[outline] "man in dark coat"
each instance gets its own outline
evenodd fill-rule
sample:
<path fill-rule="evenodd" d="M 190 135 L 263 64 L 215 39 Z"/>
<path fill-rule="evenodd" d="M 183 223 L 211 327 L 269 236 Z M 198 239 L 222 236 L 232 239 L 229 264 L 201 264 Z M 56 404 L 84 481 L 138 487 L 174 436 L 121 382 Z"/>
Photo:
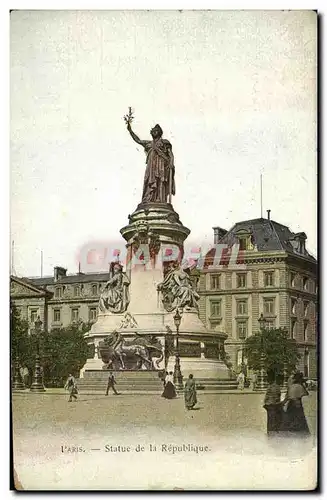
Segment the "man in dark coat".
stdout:
<path fill-rule="evenodd" d="M 115 395 L 119 395 L 115 388 L 116 381 L 112 372 L 110 372 L 109 375 L 107 387 L 106 392 L 106 394 L 104 395 L 108 396 L 109 389 L 112 388 Z"/>
<path fill-rule="evenodd" d="M 68 378 L 64 387 L 65 389 L 69 391 L 69 398 L 68 402 L 72 402 L 74 400 L 72 399 L 73 397 L 76 402 L 77 398 L 77 395 L 78 391 L 75 378 L 74 378 L 72 374 L 69 374 Z"/>

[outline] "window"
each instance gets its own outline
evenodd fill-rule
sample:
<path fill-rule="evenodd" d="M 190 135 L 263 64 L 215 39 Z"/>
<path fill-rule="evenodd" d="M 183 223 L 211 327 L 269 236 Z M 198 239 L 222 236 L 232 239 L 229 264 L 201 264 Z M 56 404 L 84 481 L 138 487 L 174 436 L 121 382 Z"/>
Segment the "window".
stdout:
<path fill-rule="evenodd" d="M 309 289 L 309 279 L 307 277 L 303 277 L 302 279 L 303 289 L 308 291 Z"/>
<path fill-rule="evenodd" d="M 291 322 L 291 338 L 294 339 L 295 339 L 296 335 L 296 329 L 297 331 L 296 323 L 297 325 L 296 319 L 292 319 Z"/>
<path fill-rule="evenodd" d="M 53 314 L 53 321 L 56 322 L 60 322 L 61 320 L 61 310 L 59 309 L 54 309 Z"/>
<path fill-rule="evenodd" d="M 264 285 L 265 287 L 274 286 L 274 273 L 273 271 L 269 271 L 264 273 Z"/>
<path fill-rule="evenodd" d="M 307 317 L 308 315 L 309 307 L 309 303 L 308 301 L 304 301 L 304 316 Z"/>
<path fill-rule="evenodd" d="M 71 318 L 72 322 L 74 322 L 78 321 L 79 317 L 79 308 L 72 308 L 71 311 Z"/>
<path fill-rule="evenodd" d="M 210 287 L 213 291 L 214 290 L 220 289 L 220 276 L 219 274 L 217 275 L 211 275 L 210 278 Z"/>
<path fill-rule="evenodd" d="M 211 329 L 214 329 L 220 326 L 221 325 L 221 321 L 220 319 L 216 319 L 214 320 L 210 320 L 210 325 Z"/>
<path fill-rule="evenodd" d="M 247 314 L 247 300 L 245 299 L 241 300 L 237 300 L 237 313 L 238 315 L 242 315 Z"/>
<path fill-rule="evenodd" d="M 297 299 L 295 298 L 291 298 L 291 313 L 292 315 L 296 315 L 296 309 Z"/>
<path fill-rule="evenodd" d="M 242 273 L 243 274 L 237 274 L 237 288 L 245 288 L 246 286 L 246 274 Z"/>
<path fill-rule="evenodd" d="M 79 297 L 80 295 L 80 288 L 79 286 L 75 286 L 74 289 L 74 297 Z"/>
<path fill-rule="evenodd" d="M 291 271 L 290 276 L 291 287 L 295 287 L 295 281 L 296 275 L 293 271 L 292 273 Z"/>
<path fill-rule="evenodd" d="M 57 298 L 61 298 L 62 296 L 62 289 L 61 287 L 57 287 L 55 290 L 55 297 Z"/>
<path fill-rule="evenodd" d="M 270 315 L 268 314 L 274 314 L 275 312 L 275 299 L 273 298 L 266 298 L 268 299 L 264 299 L 264 314 Z"/>
<path fill-rule="evenodd" d="M 93 284 L 92 287 L 92 295 L 95 296 L 98 294 L 98 288 L 96 284 Z"/>
<path fill-rule="evenodd" d="M 35 323 L 35 322 L 37 319 L 38 314 L 38 310 L 36 309 L 32 309 L 30 313 L 30 315 L 31 323 Z"/>
<path fill-rule="evenodd" d="M 89 321 L 95 321 L 97 316 L 97 308 L 89 308 Z"/>
<path fill-rule="evenodd" d="M 308 340 L 309 326 L 309 322 L 308 320 L 304 320 L 304 341 L 307 341 Z"/>
<path fill-rule="evenodd" d="M 214 317 L 220 317 L 221 315 L 221 301 L 212 301 L 211 303 L 210 301 L 210 306 L 211 316 Z"/>
<path fill-rule="evenodd" d="M 271 329 L 275 328 L 275 321 L 273 320 L 266 320 L 265 327 L 267 330 L 271 330 Z"/>
<path fill-rule="evenodd" d="M 247 238 L 245 237 L 240 237 L 239 240 L 239 250 L 243 251 L 247 249 Z"/>
<path fill-rule="evenodd" d="M 245 339 L 247 334 L 247 322 L 245 321 L 238 321 L 237 324 L 237 334 L 239 339 Z"/>
<path fill-rule="evenodd" d="M 243 232 L 242 236 L 241 234 L 238 235 L 238 239 L 239 249 L 241 251 L 253 250 L 254 248 L 254 240 L 253 235 L 248 233 L 248 231 L 241 231 Z"/>

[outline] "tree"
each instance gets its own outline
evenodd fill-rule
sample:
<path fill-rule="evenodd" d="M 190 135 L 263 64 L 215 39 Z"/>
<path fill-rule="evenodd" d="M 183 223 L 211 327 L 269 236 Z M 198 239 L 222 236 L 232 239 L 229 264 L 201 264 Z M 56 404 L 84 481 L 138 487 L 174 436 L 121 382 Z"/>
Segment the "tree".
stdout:
<path fill-rule="evenodd" d="M 301 356 L 297 351 L 295 340 L 289 338 L 287 330 L 279 328 L 271 329 L 267 329 L 263 328 L 260 332 L 251 336 L 246 339 L 244 353 L 248 361 L 248 367 L 251 369 L 258 370 L 261 368 L 262 356 L 263 354 L 264 362 L 264 368 L 266 372 L 271 370 L 282 375 L 285 369 L 288 373 L 296 369 L 297 362 Z"/>
<path fill-rule="evenodd" d="M 62 386 L 70 373 L 77 377 L 79 376 L 79 372 L 87 360 L 89 352 L 89 347 L 83 335 L 90 329 L 90 325 L 86 323 L 80 322 L 78 323 L 67 326 L 69 327 L 52 329 L 50 333 L 43 335 L 41 349 L 41 360 L 44 371 L 44 380 L 46 385 L 58 386 Z"/>
<path fill-rule="evenodd" d="M 62 386 L 69 373 L 78 377 L 80 370 L 86 362 L 89 352 L 89 347 L 83 335 L 90 329 L 90 324 L 81 322 L 70 325 L 67 327 L 53 330 L 49 332 L 43 331 L 37 336 L 29 333 L 29 326 L 27 321 L 22 319 L 14 304 L 10 303 L 11 354 L 11 358 L 13 363 L 17 357 L 21 366 L 27 366 L 31 376 L 34 370 L 37 348 L 39 342 L 40 360 L 44 375 L 44 382 L 45 386 Z"/>
<path fill-rule="evenodd" d="M 13 363 L 18 358 L 20 365 L 26 365 L 31 371 L 33 368 L 35 356 L 36 345 L 33 339 L 30 337 L 28 332 L 29 328 L 27 320 L 22 319 L 14 303 L 10 302 L 10 322 L 11 344 L 11 358 Z"/>

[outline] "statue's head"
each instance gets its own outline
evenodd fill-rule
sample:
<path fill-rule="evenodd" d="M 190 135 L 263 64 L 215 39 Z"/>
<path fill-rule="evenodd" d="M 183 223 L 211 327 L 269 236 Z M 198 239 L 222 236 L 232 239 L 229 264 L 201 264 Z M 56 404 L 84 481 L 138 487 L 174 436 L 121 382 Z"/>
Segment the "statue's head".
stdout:
<path fill-rule="evenodd" d="M 117 274 L 121 272 L 122 271 L 122 267 L 119 263 L 115 263 L 113 267 L 113 270 L 114 274 Z"/>
<path fill-rule="evenodd" d="M 157 139 L 162 137 L 163 133 L 162 129 L 159 124 L 156 124 L 150 131 L 150 133 L 153 138 L 153 139 Z"/>

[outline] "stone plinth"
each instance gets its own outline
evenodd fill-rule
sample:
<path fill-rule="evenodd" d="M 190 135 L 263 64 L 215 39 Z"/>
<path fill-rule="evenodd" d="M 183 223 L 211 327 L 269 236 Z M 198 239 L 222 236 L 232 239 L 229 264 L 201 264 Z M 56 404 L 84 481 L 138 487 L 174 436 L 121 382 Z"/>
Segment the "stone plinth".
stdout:
<path fill-rule="evenodd" d="M 163 391 L 163 383 L 157 371 L 134 371 L 121 371 L 119 372 L 115 371 L 114 374 L 117 384 L 115 387 L 118 392 L 131 391 L 155 391 L 159 393 Z M 108 371 L 88 370 L 84 374 L 84 378 L 77 380 L 78 388 L 84 391 L 102 390 L 105 394 L 109 375 Z"/>
<path fill-rule="evenodd" d="M 133 214 L 129 216 L 129 224 L 121 229 L 120 232 L 124 239 L 129 242 L 137 235 L 141 235 L 147 226 L 147 236 L 149 232 L 157 236 L 162 243 L 170 243 L 182 246 L 185 240 L 190 233 L 190 230 L 183 225 L 179 218 L 179 215 L 174 210 L 171 204 L 165 203 L 158 203 L 144 204 L 140 203 Z"/>
<path fill-rule="evenodd" d="M 195 379 L 216 379 L 227 380 L 229 379 L 227 367 L 222 361 L 205 359 L 203 358 L 185 357 L 180 357 L 180 362 L 181 372 L 183 376 L 183 382 L 185 383 L 189 375 L 189 374 L 193 374 Z M 171 356 L 168 363 L 167 370 L 169 373 L 170 371 L 174 372 L 175 361 L 175 357 Z"/>
<path fill-rule="evenodd" d="M 127 339 L 136 334 L 143 335 L 155 335 L 166 349 L 164 362 L 159 368 L 174 371 L 176 343 L 177 345 L 176 328 L 174 322 L 174 311 L 168 312 L 164 309 L 161 295 L 157 290 L 158 285 L 164 280 L 164 268 L 169 261 L 181 262 L 183 255 L 183 244 L 190 232 L 182 223 L 171 205 L 163 203 L 139 204 L 133 215 L 129 215 L 129 224 L 120 231 L 127 243 L 128 257 L 126 273 L 130 281 L 129 291 L 130 301 L 126 312 L 131 315 L 133 324 L 124 325 L 125 314 L 100 313 L 97 321 L 86 336 L 89 342 L 97 346 L 102 339 L 116 330 Z M 223 345 L 227 336 L 223 333 L 207 329 L 199 318 L 197 310 L 184 308 L 179 331 L 179 349 L 181 369 L 185 381 L 190 373 L 202 380 L 229 380 L 228 368 L 222 360 Z M 102 369 L 103 363 L 96 350 L 94 358 L 88 360 L 81 373 L 81 378 L 91 372 L 95 372 Z"/>

